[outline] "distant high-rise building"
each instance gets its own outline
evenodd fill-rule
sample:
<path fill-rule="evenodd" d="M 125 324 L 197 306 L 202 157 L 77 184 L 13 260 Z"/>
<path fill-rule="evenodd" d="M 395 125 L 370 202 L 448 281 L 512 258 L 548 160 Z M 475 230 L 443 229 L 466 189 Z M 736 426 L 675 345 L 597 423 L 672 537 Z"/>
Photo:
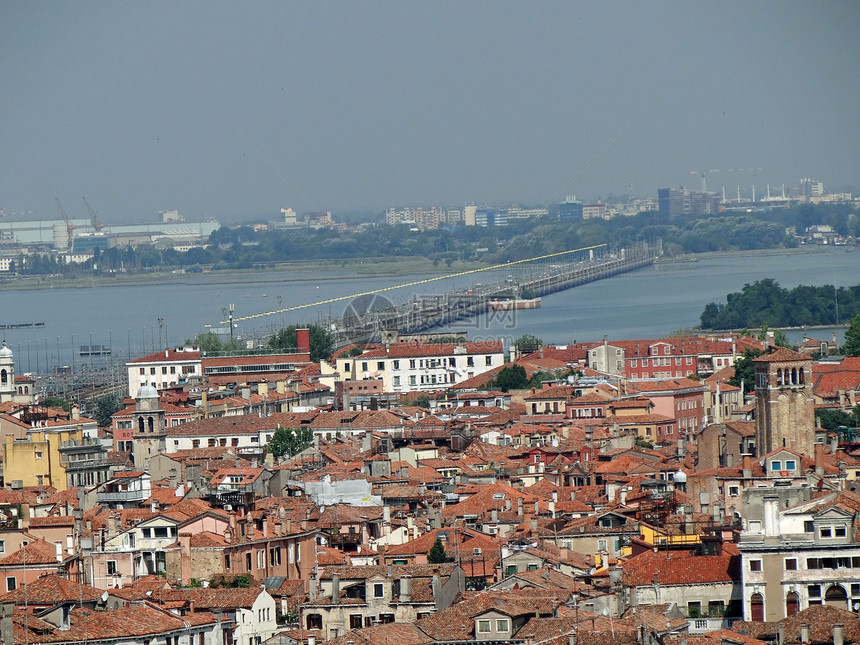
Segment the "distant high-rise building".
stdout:
<path fill-rule="evenodd" d="M 448 209 L 445 214 L 445 218 L 448 225 L 455 225 L 462 221 L 463 217 L 462 211 L 459 209 Z"/>
<path fill-rule="evenodd" d="M 475 225 L 484 227 L 501 226 L 506 226 L 508 223 L 508 217 L 506 212 L 490 208 L 480 208 L 476 210 L 475 221 Z"/>
<path fill-rule="evenodd" d="M 673 218 L 688 215 L 695 216 L 719 213 L 721 200 L 719 194 L 683 188 L 674 189 L 669 188 L 658 189 L 658 205 L 659 211 Z"/>
<path fill-rule="evenodd" d="M 614 211 L 604 203 L 598 200 L 596 203 L 590 204 L 582 204 L 582 219 L 592 219 L 596 218 L 605 219 L 610 219 L 612 216 Z"/>
<path fill-rule="evenodd" d="M 568 196 L 565 200 L 559 204 L 559 219 L 564 220 L 579 220 L 583 219 L 583 205 L 581 201 L 576 200 L 575 196 Z"/>
<path fill-rule="evenodd" d="M 472 204 L 470 205 L 466 205 L 464 209 L 464 222 L 466 226 L 475 226 L 477 217 L 477 209 L 476 205 Z"/>
<path fill-rule="evenodd" d="M 802 194 L 809 197 L 824 195 L 824 184 L 820 181 L 807 178 L 802 178 L 800 181 L 800 188 Z"/>

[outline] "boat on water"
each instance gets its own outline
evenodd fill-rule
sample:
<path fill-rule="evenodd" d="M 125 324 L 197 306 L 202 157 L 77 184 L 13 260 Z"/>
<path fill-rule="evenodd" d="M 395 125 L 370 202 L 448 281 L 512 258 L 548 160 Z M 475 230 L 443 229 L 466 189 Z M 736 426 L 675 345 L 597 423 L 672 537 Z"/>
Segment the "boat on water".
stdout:
<path fill-rule="evenodd" d="M 45 322 L 33 322 L 31 323 L 0 323 L 0 329 L 15 329 L 36 328 L 45 327 Z"/>
<path fill-rule="evenodd" d="M 541 307 L 541 297 L 526 299 L 495 300 L 489 301 L 489 308 L 494 311 L 516 310 L 527 309 L 535 309 Z"/>

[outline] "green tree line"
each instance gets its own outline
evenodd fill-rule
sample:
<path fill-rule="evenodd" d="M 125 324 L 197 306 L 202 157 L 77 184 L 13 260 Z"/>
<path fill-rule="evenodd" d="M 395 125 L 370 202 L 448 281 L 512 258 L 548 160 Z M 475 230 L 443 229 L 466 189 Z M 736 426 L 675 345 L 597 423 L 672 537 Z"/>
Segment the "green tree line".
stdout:
<path fill-rule="evenodd" d="M 812 286 L 801 285 L 791 289 L 782 288 L 774 279 L 767 278 L 744 286 L 741 291 L 728 294 L 724 304 L 708 303 L 700 316 L 702 329 L 726 329 L 757 328 L 763 326 L 775 326 L 831 325 L 848 321 L 860 312 L 860 285 L 835 289 L 834 285 Z"/>

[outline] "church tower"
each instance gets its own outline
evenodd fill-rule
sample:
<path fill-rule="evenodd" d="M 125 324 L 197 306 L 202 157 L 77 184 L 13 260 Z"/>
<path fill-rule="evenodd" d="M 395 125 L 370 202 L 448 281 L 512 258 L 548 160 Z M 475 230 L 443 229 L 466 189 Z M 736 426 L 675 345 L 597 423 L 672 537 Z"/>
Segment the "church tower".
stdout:
<path fill-rule="evenodd" d="M 777 449 L 785 447 L 807 455 L 813 454 L 815 436 L 814 401 L 812 387 L 812 358 L 786 348 L 780 348 L 752 360 L 755 366 L 755 392 L 756 396 L 755 425 L 756 453 L 761 457 Z"/>
<path fill-rule="evenodd" d="M 135 427 L 133 438 L 133 460 L 136 468 L 141 469 L 148 468 L 150 458 L 166 451 L 166 440 L 165 411 L 161 409 L 158 392 L 154 387 L 145 385 L 139 388 L 136 399 L 136 409 L 133 416 Z"/>
<path fill-rule="evenodd" d="M 13 400 L 16 392 L 15 388 L 14 361 L 13 353 L 7 346 L 4 339 L 0 348 L 0 402 L 8 402 Z"/>

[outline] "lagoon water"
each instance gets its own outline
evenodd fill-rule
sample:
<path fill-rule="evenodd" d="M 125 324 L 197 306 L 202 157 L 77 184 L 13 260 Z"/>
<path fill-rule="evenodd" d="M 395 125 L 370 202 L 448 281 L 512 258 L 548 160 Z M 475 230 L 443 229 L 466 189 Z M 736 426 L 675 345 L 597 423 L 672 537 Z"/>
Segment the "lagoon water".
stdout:
<path fill-rule="evenodd" d="M 36 289 L 0 292 L 0 324 L 44 322 L 45 327 L 1 330 L 15 356 L 19 371 L 46 371 L 56 365 L 88 364 L 78 353 L 79 345 L 110 345 L 114 358 L 125 359 L 175 345 L 206 330 L 222 326 L 223 310 L 234 303 L 236 318 L 302 305 L 300 309 L 238 321 L 236 333 L 254 335 L 292 323 L 307 323 L 342 314 L 348 300 L 313 306 L 305 305 L 351 294 L 424 280 L 431 276 L 357 277 L 334 271 L 316 276 L 298 272 L 278 272 L 249 275 L 190 274 L 178 283 L 113 287 Z M 707 257 L 697 261 L 661 264 L 543 297 L 542 308 L 457 323 L 452 329 L 468 332 L 470 338 L 497 337 L 512 339 L 528 333 L 553 343 L 614 338 L 653 338 L 696 325 L 703 308 L 709 301 L 724 302 L 727 293 L 740 290 L 744 285 L 770 276 L 789 289 L 799 284 L 849 286 L 860 283 L 860 252 L 833 251 L 779 255 Z M 505 278 L 507 271 L 493 275 L 480 273 L 388 290 L 384 295 L 394 302 L 407 301 L 412 294 L 438 293 Z M 814 330 L 810 335 L 828 339 L 831 330 Z M 789 336 L 797 340 L 801 332 Z"/>

